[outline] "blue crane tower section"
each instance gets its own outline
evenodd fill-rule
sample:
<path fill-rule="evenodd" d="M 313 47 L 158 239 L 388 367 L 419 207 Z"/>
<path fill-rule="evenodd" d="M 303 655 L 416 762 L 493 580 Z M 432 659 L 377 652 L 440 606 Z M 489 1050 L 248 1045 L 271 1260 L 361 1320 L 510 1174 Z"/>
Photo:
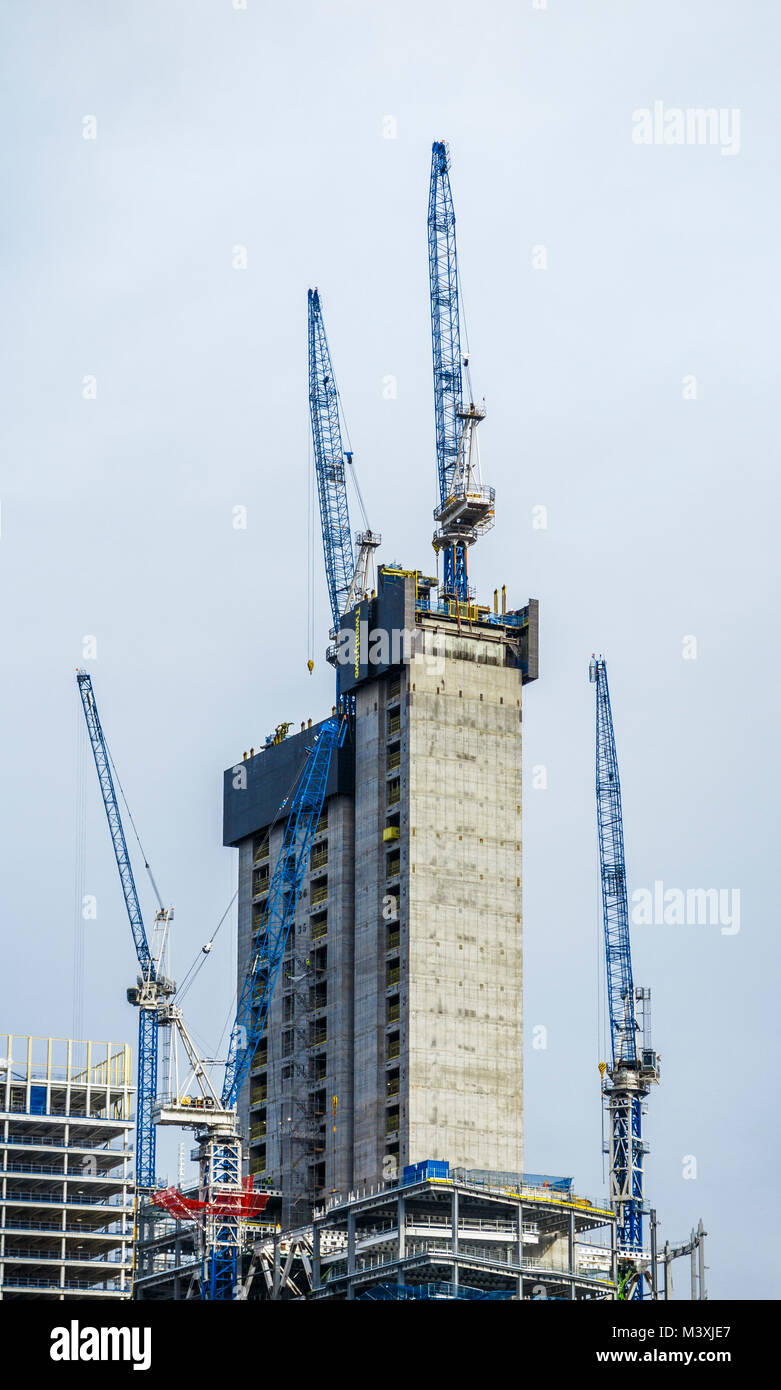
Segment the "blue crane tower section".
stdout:
<path fill-rule="evenodd" d="M 231 1036 L 221 1101 L 227 1106 L 235 1105 L 265 1027 L 274 988 L 310 855 L 311 847 L 323 806 L 333 752 L 343 743 L 347 720 L 333 717 L 322 724 L 312 740 L 304 767 L 290 803 L 281 849 L 271 878 L 265 913 L 256 937 L 250 964 L 243 983 Z"/>
<path fill-rule="evenodd" d="M 156 1136 L 152 1113 L 157 1087 L 158 1031 L 158 1008 L 156 996 L 157 969 L 150 951 L 120 813 L 108 752 L 89 673 L 80 669 L 76 675 L 126 907 L 142 978 L 139 1002 L 139 1019 L 136 1148 L 136 1180 L 138 1188 L 151 1190 L 156 1184 L 155 1162 Z"/>
<path fill-rule="evenodd" d="M 643 1248 L 644 1175 L 643 1104 L 651 1083 L 659 1080 L 657 1056 L 649 1047 L 638 1048 L 638 1026 L 635 1009 L 636 996 L 647 1001 L 650 991 L 635 991 L 633 982 L 620 782 L 606 664 L 603 658 L 592 657 L 588 675 L 596 687 L 596 798 L 612 1065 L 608 1070 L 610 1084 L 603 1089 L 608 1104 L 611 1201 L 616 1209 L 618 1250 L 634 1273 L 628 1284 L 633 1299 L 643 1298 L 643 1279 L 638 1266 Z"/>

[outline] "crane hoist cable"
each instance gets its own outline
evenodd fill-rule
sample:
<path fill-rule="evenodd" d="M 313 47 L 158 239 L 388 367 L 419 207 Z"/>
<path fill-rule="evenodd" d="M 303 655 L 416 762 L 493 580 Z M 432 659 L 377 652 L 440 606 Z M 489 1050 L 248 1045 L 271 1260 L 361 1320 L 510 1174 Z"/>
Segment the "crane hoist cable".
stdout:
<path fill-rule="evenodd" d="M 365 531 L 370 529 L 367 515 L 358 479 L 357 471 L 355 465 L 353 448 L 346 416 L 343 405 L 341 393 L 337 383 L 335 382 L 338 404 L 347 442 L 346 461 L 347 465 L 345 476 L 350 478 L 353 486 L 360 511 Z"/>
<path fill-rule="evenodd" d="M 474 401 L 473 387 L 471 377 L 471 349 L 470 345 L 463 287 L 463 279 L 460 262 L 457 262 L 456 273 L 458 290 L 460 321 L 463 330 L 466 350 L 462 356 L 462 364 L 465 370 L 468 389 L 469 400 Z"/>
<path fill-rule="evenodd" d="M 345 453 L 346 464 L 345 477 L 350 477 L 358 503 L 365 531 L 370 529 L 368 519 L 359 485 L 357 472 L 354 461 L 354 453 L 347 419 L 341 392 L 338 383 L 334 376 L 334 385 L 338 405 L 338 409 L 347 443 L 347 449 Z"/>
<path fill-rule="evenodd" d="M 213 933 L 194 958 L 175 994 L 173 1001 L 180 1005 L 191 987 L 210 953 L 219 930 L 225 921 L 238 896 L 239 891 L 238 886 L 222 915 Z M 271 835 L 281 819 L 284 811 L 291 799 L 305 771 L 305 765 L 294 776 L 290 783 L 285 796 L 277 809 L 275 815 L 266 832 L 262 844 L 264 846 L 269 844 Z"/>
<path fill-rule="evenodd" d="M 175 1002 L 180 1005 L 184 998 L 195 981 L 212 948 L 218 932 L 226 919 L 238 896 L 238 888 L 237 888 L 211 936 L 198 953 L 192 962 L 175 995 Z"/>
<path fill-rule="evenodd" d="M 83 1037 L 84 1015 L 85 961 L 86 936 L 84 915 L 86 883 L 87 736 L 85 724 L 78 706 L 74 705 L 76 752 L 75 760 L 76 772 L 76 791 L 74 802 L 75 873 L 74 878 L 74 947 L 73 970 L 73 1038 Z"/>
<path fill-rule="evenodd" d="M 108 744 L 104 733 L 104 742 L 106 750 L 106 754 L 118 787 L 144 862 L 144 866 L 150 880 L 160 911 L 164 911 L 164 905 L 148 860 L 145 852 L 131 811 Z"/>

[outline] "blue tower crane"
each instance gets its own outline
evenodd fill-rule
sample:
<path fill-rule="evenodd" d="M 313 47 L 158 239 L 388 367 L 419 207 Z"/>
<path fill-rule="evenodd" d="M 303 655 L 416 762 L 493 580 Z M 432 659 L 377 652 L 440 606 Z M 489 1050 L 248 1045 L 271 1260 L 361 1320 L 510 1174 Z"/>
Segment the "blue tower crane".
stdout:
<path fill-rule="evenodd" d="M 433 145 L 428 210 L 428 237 L 436 446 L 440 503 L 433 515 L 440 525 L 433 539 L 434 548 L 443 552 L 443 596 L 465 602 L 469 596 L 467 569 L 467 547 L 494 525 L 494 489 L 482 485 L 476 427 L 486 411 L 463 399 L 462 366 L 466 366 L 467 380 L 471 386 L 468 358 L 461 358 L 459 288 L 454 209 L 449 177 L 450 159 L 447 144 L 437 141 Z"/>
<path fill-rule="evenodd" d="M 340 404 L 322 313 L 319 292 L 316 288 L 308 293 L 309 403 L 327 581 L 333 626 L 337 630 L 341 615 L 369 590 L 374 551 L 382 538 L 369 528 L 354 472 L 352 476 L 365 528 L 356 538 L 359 549 L 358 561 L 353 558 L 346 479 L 347 468 L 352 466 L 353 453 L 343 447 L 339 416 Z"/>
<path fill-rule="evenodd" d="M 241 1191 L 242 1145 L 235 1119 L 238 1098 L 265 1029 L 272 998 L 322 810 L 332 757 L 345 738 L 347 718 L 331 717 L 320 726 L 308 748 L 306 761 L 290 800 L 281 849 L 271 879 L 263 917 L 255 935 L 252 956 L 241 990 L 230 1040 L 221 1096 L 222 1114 L 209 1117 L 209 1123 L 200 1135 L 201 1195 L 207 1208 L 202 1285 L 203 1297 L 210 1302 L 236 1299 L 240 1247 L 240 1208 L 218 1200 Z"/>
<path fill-rule="evenodd" d="M 270 881 L 263 918 L 254 937 L 253 951 L 241 988 L 231 1035 L 219 1107 L 212 1112 L 199 1130 L 200 1196 L 204 1213 L 202 1295 L 209 1302 L 239 1298 L 237 1282 L 241 1240 L 241 1205 L 230 1200 L 242 1187 L 242 1143 L 236 1119 L 238 1098 L 264 1030 L 322 809 L 333 752 L 345 741 L 350 701 L 338 699 L 341 715 L 325 721 L 314 735 L 288 809 L 282 844 Z M 382 538 L 370 530 L 354 473 L 353 480 L 365 527 L 356 537 L 359 549 L 357 563 L 353 554 L 346 480 L 353 453 L 343 447 L 340 419 L 340 403 L 323 318 L 318 288 L 308 291 L 308 345 L 310 414 L 328 592 L 334 636 L 342 614 L 369 590 L 374 551 Z"/>
<path fill-rule="evenodd" d="M 647 1033 L 650 1019 L 650 990 L 634 988 L 632 969 L 620 782 L 606 665 L 602 657 L 591 656 L 588 679 L 596 685 L 596 796 L 612 1066 L 600 1063 L 609 1124 L 610 1199 L 617 1215 L 617 1242 L 623 1282 L 629 1298 L 643 1299 L 643 1244 L 644 1182 L 643 1104 L 652 1083 L 659 1081 L 659 1064 Z M 642 1046 L 638 1046 L 637 1000 L 642 1003 Z M 603 1082 L 606 1070 L 610 1084 Z"/>
<path fill-rule="evenodd" d="M 325 721 L 314 735 L 289 805 L 283 803 L 279 813 L 288 810 L 282 844 L 270 881 L 263 918 L 255 935 L 252 955 L 241 988 L 230 1038 L 220 1102 L 199 1127 L 200 1198 L 204 1216 L 201 1294 L 207 1301 L 223 1301 L 241 1297 L 237 1283 L 241 1245 L 241 1204 L 230 1199 L 242 1189 L 242 1143 L 236 1117 L 238 1099 L 266 1025 L 273 994 L 310 857 L 311 846 L 322 811 L 332 755 L 345 739 L 349 701 L 339 701 L 337 680 L 337 698 L 342 714 Z M 342 614 L 368 590 L 373 553 L 381 538 L 368 527 L 357 481 L 352 475 L 366 530 L 358 534 L 359 559 L 353 557 L 346 478 L 353 454 L 343 446 L 340 419 L 340 403 L 317 288 L 308 291 L 309 404 L 328 592 L 334 635 Z"/>
<path fill-rule="evenodd" d="M 176 991 L 173 982 L 159 971 L 167 926 L 173 912 L 161 908 L 155 920 L 162 928 L 161 945 L 157 960 L 152 954 L 147 937 L 127 846 L 107 748 L 89 672 L 77 670 L 77 681 L 118 869 L 122 889 L 141 973 L 136 987 L 127 990 L 128 1000 L 139 1008 L 138 1060 L 136 1135 L 136 1184 L 138 1189 L 149 1191 L 156 1186 L 155 1156 L 156 1152 L 156 1135 L 153 1112 L 157 1091 L 158 1032 L 164 1001 Z"/>

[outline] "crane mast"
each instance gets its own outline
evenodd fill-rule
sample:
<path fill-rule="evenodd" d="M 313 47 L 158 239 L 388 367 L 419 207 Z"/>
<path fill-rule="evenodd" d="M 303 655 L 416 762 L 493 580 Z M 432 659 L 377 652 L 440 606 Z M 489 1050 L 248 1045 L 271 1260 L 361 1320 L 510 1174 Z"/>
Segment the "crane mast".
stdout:
<path fill-rule="evenodd" d="M 643 1248 L 644 1177 L 643 1104 L 652 1083 L 659 1081 L 658 1059 L 646 1035 L 639 1048 L 636 1002 L 641 1000 L 645 1023 L 650 1015 L 650 990 L 635 989 L 633 982 L 620 782 L 606 665 L 604 658 L 592 656 L 588 677 L 596 687 L 596 799 L 612 1066 L 600 1065 L 609 1126 L 610 1197 L 617 1216 L 617 1245 L 628 1297 L 642 1300 L 644 1271 Z M 603 1082 L 605 1070 L 610 1082 Z"/>
<path fill-rule="evenodd" d="M 449 177 L 450 157 L 446 143 L 433 143 L 428 210 L 428 240 L 436 446 L 440 503 L 433 515 L 440 525 L 433 538 L 434 549 L 443 553 L 443 597 L 468 601 L 467 547 L 493 526 L 495 491 L 482 485 L 477 428 L 486 413 L 471 400 L 466 404 L 463 394 L 462 365 L 466 365 L 469 382 L 468 359 L 462 359 L 460 337 L 459 283 L 456 246 L 455 215 Z"/>
<path fill-rule="evenodd" d="M 128 1000 L 139 1008 L 138 1059 L 136 1138 L 136 1184 L 139 1189 L 149 1191 L 156 1186 L 156 1137 L 153 1109 L 157 1092 L 158 1048 L 159 1028 L 167 999 L 174 993 L 175 985 L 160 971 L 172 909 L 162 909 L 156 914 L 159 948 L 156 959 L 150 949 L 132 869 L 107 748 L 89 672 L 77 670 L 77 681 L 131 930 L 141 973 L 136 986 L 128 990 Z"/>

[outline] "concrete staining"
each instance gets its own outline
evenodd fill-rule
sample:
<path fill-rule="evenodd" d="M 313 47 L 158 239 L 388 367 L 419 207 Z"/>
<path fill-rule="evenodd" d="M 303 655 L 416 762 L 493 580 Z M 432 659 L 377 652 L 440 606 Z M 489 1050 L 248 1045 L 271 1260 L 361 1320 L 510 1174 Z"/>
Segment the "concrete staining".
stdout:
<path fill-rule="evenodd" d="M 522 1092 L 521 724 L 521 675 L 517 669 L 477 664 L 502 652 L 501 644 L 439 636 L 433 642 L 444 654 L 442 675 L 419 655 L 409 667 L 408 750 L 409 803 L 408 1104 L 410 1158 L 447 1157 L 453 1165 L 519 1171 L 523 1169 Z"/>

